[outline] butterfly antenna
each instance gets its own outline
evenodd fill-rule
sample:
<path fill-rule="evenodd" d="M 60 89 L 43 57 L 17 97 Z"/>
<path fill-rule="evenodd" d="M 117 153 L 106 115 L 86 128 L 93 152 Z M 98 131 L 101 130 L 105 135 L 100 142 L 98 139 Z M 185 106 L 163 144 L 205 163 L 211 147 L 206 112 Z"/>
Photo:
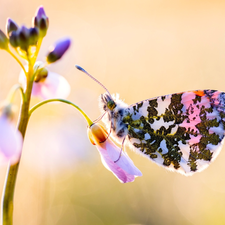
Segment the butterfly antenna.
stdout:
<path fill-rule="evenodd" d="M 112 98 L 111 94 L 110 93 L 105 86 L 90 74 L 88 72 L 78 65 L 75 65 L 75 67 L 79 70 L 83 72 L 95 81 L 104 88 L 111 98 Z"/>

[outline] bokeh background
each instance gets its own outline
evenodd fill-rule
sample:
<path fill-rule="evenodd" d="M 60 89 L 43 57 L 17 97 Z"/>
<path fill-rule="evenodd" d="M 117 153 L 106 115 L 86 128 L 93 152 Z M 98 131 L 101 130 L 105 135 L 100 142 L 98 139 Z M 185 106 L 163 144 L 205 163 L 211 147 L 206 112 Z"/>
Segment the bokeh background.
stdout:
<path fill-rule="evenodd" d="M 87 112 L 93 120 L 101 114 L 98 108 L 98 96 L 105 91 L 97 84 L 74 67 L 75 63 L 83 67 L 98 79 L 113 93 L 118 93 L 129 104 L 152 97 L 189 90 L 202 89 L 216 89 L 225 91 L 225 2 L 218 0 L 117 0 L 111 1 L 107 0 L 71 0 L 55 1 L 1 0 L 0 15 L 0 28 L 4 30 L 7 17 L 13 18 L 19 25 L 31 26 L 31 19 L 39 5 L 43 5 L 50 20 L 50 26 L 38 59 L 44 61 L 48 47 L 58 39 L 66 36 L 73 38 L 72 46 L 62 60 L 50 66 L 49 69 L 62 75 L 69 81 L 72 89 L 69 98 Z M 70 106 L 61 104 L 50 104 L 39 109 L 33 114 L 28 127 L 17 183 L 15 196 L 14 220 L 16 225 L 116 225 L 185 224 L 225 224 L 225 147 L 212 165 L 202 173 L 196 174 L 191 178 L 167 171 L 161 167 L 127 149 L 128 153 L 136 165 L 143 173 L 143 177 L 137 178 L 134 183 L 122 184 L 108 171 L 103 167 L 96 149 L 89 141 L 86 134 L 86 123 L 80 114 Z M 3 101 L 12 85 L 17 83 L 20 66 L 4 51 L 0 51 L 0 100 Z M 0 166 L 0 192 L 2 192 L 7 166 Z M 34 99 L 32 105 L 39 101 Z"/>

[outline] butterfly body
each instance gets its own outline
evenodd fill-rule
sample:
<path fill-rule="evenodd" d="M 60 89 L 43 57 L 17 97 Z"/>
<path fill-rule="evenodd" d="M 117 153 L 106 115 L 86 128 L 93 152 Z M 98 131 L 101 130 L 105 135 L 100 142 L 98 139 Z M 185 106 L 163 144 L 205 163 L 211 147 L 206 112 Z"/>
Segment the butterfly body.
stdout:
<path fill-rule="evenodd" d="M 103 121 L 111 130 L 110 136 L 121 145 L 125 138 L 127 142 L 131 146 L 138 152 L 160 165 L 170 170 L 179 172 L 186 175 L 190 175 L 207 167 L 211 161 L 213 161 L 220 152 L 225 132 L 225 93 L 211 90 L 198 90 L 173 94 L 145 100 L 129 106 L 122 101 L 116 96 L 112 97 L 106 93 L 101 96 L 100 101 L 100 107 L 105 114 Z"/>

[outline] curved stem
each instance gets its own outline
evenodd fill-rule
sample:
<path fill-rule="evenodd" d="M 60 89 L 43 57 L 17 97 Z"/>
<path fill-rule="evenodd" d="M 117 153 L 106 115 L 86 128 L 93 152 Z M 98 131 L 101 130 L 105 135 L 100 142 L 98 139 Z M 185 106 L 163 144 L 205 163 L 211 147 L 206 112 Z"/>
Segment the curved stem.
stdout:
<path fill-rule="evenodd" d="M 15 95 L 17 90 L 19 90 L 21 93 L 22 98 L 23 102 L 25 98 L 24 95 L 23 89 L 19 84 L 15 84 L 10 90 L 9 95 L 8 93 L 7 99 L 9 102 L 13 102 L 14 100 Z"/>
<path fill-rule="evenodd" d="M 8 49 L 9 54 L 19 63 L 23 70 L 26 76 L 27 73 L 25 69 L 25 68 L 21 62 L 16 56 L 17 55 L 13 55 L 15 54 L 13 53 L 9 50 Z"/>
<path fill-rule="evenodd" d="M 45 104 L 48 103 L 57 101 L 65 103 L 73 106 L 74 107 L 83 115 L 87 122 L 90 127 L 93 123 L 92 121 L 82 109 L 75 104 L 67 100 L 63 99 L 49 99 L 44 101 L 43 101 L 37 104 L 31 108 L 29 112 L 29 116 L 31 116 L 31 115 L 36 109 Z"/>

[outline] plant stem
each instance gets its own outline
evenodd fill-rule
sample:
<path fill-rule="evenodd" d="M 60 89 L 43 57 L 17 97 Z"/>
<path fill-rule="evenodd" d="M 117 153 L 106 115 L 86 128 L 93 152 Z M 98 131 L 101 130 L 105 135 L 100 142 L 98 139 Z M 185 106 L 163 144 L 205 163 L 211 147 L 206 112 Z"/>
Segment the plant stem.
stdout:
<path fill-rule="evenodd" d="M 80 107 L 73 103 L 67 100 L 63 99 L 49 99 L 44 101 L 43 101 L 37 104 L 30 109 L 29 114 L 30 115 L 38 108 L 43 105 L 47 103 L 58 101 L 61 102 L 71 105 L 74 107 L 83 115 L 87 122 L 90 127 L 93 123 L 92 121 L 87 115 Z"/>
<path fill-rule="evenodd" d="M 24 100 L 24 95 L 23 88 L 18 84 L 14 84 L 16 85 L 12 86 L 12 88 L 11 88 L 7 97 L 7 100 L 12 103 L 13 103 L 15 95 L 18 89 L 20 91 L 22 99 L 23 102 Z"/>
<path fill-rule="evenodd" d="M 5 183 L 2 200 L 2 225 L 12 225 L 13 223 L 13 205 L 14 207 L 13 200 L 15 187 L 17 175 L 19 167 L 20 160 L 15 164 L 13 165 L 9 164 L 8 171 L 6 178 Z M 24 139 L 27 126 L 29 118 L 29 109 L 31 94 L 33 82 L 33 79 L 29 79 L 32 77 L 33 73 L 33 66 L 34 65 L 30 64 L 27 76 L 27 87 L 24 96 L 20 113 L 20 117 L 18 126 L 18 130 L 21 132 L 23 139 Z"/>

